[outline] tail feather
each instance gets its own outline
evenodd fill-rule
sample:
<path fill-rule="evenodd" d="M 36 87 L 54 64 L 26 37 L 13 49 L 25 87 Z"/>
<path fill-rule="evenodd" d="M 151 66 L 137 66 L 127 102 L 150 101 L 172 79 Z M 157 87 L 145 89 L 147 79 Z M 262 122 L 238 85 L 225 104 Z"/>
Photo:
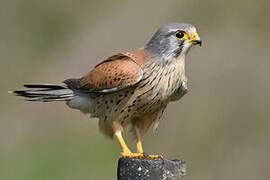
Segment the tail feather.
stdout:
<path fill-rule="evenodd" d="M 58 85 L 50 84 L 26 84 L 23 86 L 29 89 L 23 90 L 16 90 L 11 92 L 15 94 L 15 95 L 24 97 L 26 101 L 37 101 L 46 102 L 61 101 L 65 101 L 73 99 L 74 95 L 73 91 L 70 89 L 66 87 Z"/>
<path fill-rule="evenodd" d="M 42 88 L 45 89 L 43 88 L 52 89 L 67 89 L 64 87 L 59 85 L 49 84 L 24 84 L 24 87 L 29 88 Z"/>

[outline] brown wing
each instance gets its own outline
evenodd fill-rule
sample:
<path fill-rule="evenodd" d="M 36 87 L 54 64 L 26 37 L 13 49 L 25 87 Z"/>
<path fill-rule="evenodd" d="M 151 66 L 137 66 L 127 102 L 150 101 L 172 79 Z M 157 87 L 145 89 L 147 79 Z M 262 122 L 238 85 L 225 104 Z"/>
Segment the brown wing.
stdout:
<path fill-rule="evenodd" d="M 86 75 L 79 80 L 79 89 L 87 90 L 91 92 L 94 91 L 106 93 L 112 92 L 134 85 L 140 81 L 143 75 L 143 71 L 139 65 L 137 64 L 135 60 L 128 56 L 120 53 L 111 57 L 99 64 L 91 71 Z"/>

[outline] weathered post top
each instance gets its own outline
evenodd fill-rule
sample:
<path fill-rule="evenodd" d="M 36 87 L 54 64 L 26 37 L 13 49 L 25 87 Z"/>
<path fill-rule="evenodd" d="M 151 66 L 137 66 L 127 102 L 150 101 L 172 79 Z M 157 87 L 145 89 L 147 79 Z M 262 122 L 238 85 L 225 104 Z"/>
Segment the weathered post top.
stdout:
<path fill-rule="evenodd" d="M 146 159 L 130 158 L 125 158 L 123 157 L 119 159 L 118 164 L 117 179 L 120 180 L 174 180 L 183 179 L 185 172 L 186 165 L 185 161 L 181 160 L 168 160 L 163 158 L 158 160 L 154 159 L 144 158 Z"/>

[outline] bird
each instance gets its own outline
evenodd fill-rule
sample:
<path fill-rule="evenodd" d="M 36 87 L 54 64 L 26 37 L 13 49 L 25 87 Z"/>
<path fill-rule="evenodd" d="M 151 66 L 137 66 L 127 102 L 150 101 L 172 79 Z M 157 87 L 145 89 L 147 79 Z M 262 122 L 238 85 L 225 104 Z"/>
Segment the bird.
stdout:
<path fill-rule="evenodd" d="M 152 125 L 154 131 L 158 129 L 159 122 L 166 107 L 171 102 L 176 101 L 183 97 L 188 91 L 187 80 L 185 72 L 185 58 L 192 46 L 197 45 L 201 46 L 202 42 L 194 25 L 186 23 L 180 23 L 173 22 L 164 25 L 157 30 L 146 45 L 133 51 L 115 54 L 109 57 L 98 64 L 88 73 L 80 78 L 76 78 L 64 80 L 62 84 L 24 84 L 25 89 L 12 91 L 15 95 L 24 97 L 25 100 L 32 101 L 46 102 L 63 101 L 71 108 L 79 110 L 84 113 L 99 119 L 98 125 L 101 132 L 106 136 L 111 138 L 116 137 L 120 144 L 122 149 L 121 157 L 142 158 L 146 156 L 142 146 L 142 137 Z M 136 138 L 137 152 L 132 152 L 125 142 L 122 133 L 129 125 Z M 148 155 L 149 158 L 158 158 L 160 155 Z"/>

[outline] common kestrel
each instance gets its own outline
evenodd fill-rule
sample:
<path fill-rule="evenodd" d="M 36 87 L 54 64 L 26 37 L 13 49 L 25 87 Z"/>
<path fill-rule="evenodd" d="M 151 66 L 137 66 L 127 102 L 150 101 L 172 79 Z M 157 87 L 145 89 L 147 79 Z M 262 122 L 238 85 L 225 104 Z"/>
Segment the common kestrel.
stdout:
<path fill-rule="evenodd" d="M 122 156 L 131 157 L 144 157 L 141 138 L 153 123 L 154 130 L 158 127 L 159 122 L 164 110 L 169 102 L 178 100 L 187 93 L 187 79 L 185 73 L 185 57 L 191 47 L 198 44 L 201 45 L 201 40 L 194 25 L 182 23 L 169 23 L 159 29 L 145 46 L 137 50 L 125 53 L 119 53 L 108 58 L 94 67 L 90 72 L 81 78 L 64 80 L 63 85 L 41 84 L 27 84 L 23 86 L 29 89 L 14 91 L 15 94 L 24 97 L 30 101 L 50 102 L 57 101 L 65 101 L 70 108 L 77 109 L 85 113 L 89 113 L 93 117 L 99 118 L 99 127 L 102 132 L 109 137 L 116 136 L 123 150 Z M 137 138 L 137 153 L 132 153 L 125 143 L 121 133 L 130 123 Z"/>

